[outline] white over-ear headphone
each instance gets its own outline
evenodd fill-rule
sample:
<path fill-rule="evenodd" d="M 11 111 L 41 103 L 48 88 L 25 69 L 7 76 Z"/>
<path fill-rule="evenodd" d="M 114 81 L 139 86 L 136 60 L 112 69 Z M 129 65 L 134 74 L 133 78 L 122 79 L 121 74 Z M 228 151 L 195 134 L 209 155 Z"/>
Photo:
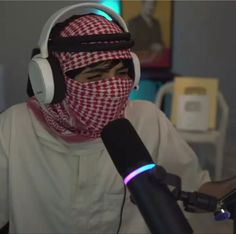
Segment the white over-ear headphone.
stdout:
<path fill-rule="evenodd" d="M 29 64 L 29 74 L 30 80 L 35 97 L 42 103 L 48 104 L 49 103 L 55 103 L 60 102 L 64 98 L 65 92 L 65 88 L 64 79 L 59 80 L 58 78 L 55 83 L 55 76 L 60 76 L 57 73 L 59 69 L 53 69 L 53 64 L 57 61 L 50 59 L 48 48 L 48 44 L 50 33 L 53 27 L 64 15 L 73 10 L 87 10 L 87 9 L 92 11 L 96 10 L 100 10 L 104 12 L 110 16 L 125 32 L 129 32 L 124 19 L 112 10 L 100 4 L 94 3 L 80 3 L 78 4 L 72 5 L 61 9 L 52 15 L 48 20 L 44 26 L 41 33 L 39 41 L 40 54 L 34 56 L 31 60 Z M 134 73 L 135 77 L 134 84 L 134 88 L 138 88 L 140 77 L 140 64 L 137 55 L 131 52 L 134 68 Z M 63 83 L 60 85 L 56 84 L 59 82 Z"/>

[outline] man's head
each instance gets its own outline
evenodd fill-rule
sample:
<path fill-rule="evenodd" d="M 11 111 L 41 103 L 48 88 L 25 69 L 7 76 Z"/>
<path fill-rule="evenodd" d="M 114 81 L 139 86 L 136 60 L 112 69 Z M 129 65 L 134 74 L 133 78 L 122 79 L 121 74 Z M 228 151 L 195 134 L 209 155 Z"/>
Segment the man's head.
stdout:
<path fill-rule="evenodd" d="M 32 86 L 36 96 L 28 102 L 29 106 L 43 123 L 57 135 L 68 141 L 83 141 L 96 138 L 100 136 L 101 131 L 107 123 L 118 118 L 124 118 L 125 110 L 128 101 L 128 97 L 132 87 L 137 87 L 140 76 L 140 64 L 137 56 L 130 51 L 133 43 L 124 20 L 118 15 L 110 9 L 99 4 L 91 3 L 81 3 L 61 9 L 52 16 L 49 19 L 44 26 L 39 40 L 40 54 L 33 57 L 29 65 L 30 80 L 32 80 Z M 91 12 L 98 9 L 108 14 L 114 20 L 110 21 L 103 17 L 93 13 L 73 16 L 61 23 L 54 24 L 71 11 L 84 8 Z M 61 82 L 61 86 L 55 86 Z"/>
<path fill-rule="evenodd" d="M 155 11 L 156 6 L 157 2 L 157 0 L 142 0 L 141 10 L 142 14 L 143 15 L 147 17 L 152 17 Z"/>
<path fill-rule="evenodd" d="M 46 124 L 55 132 L 60 136 L 67 140 L 71 140 L 82 141 L 99 137 L 102 130 L 106 124 L 115 119 L 124 117 L 124 114 L 128 99 L 129 94 L 134 84 L 134 73 L 133 57 L 130 51 L 130 38 L 128 33 L 123 33 L 123 29 L 116 23 L 98 15 L 92 14 L 78 16 L 74 16 L 62 23 L 57 24 L 53 29 L 50 36 L 49 47 L 49 56 L 58 61 L 59 65 L 54 68 L 60 70 L 66 87 L 64 99 L 60 102 L 48 105 L 43 109 L 43 113 Z"/>
<path fill-rule="evenodd" d="M 59 78 L 65 76 L 66 71 L 83 67 L 100 61 L 122 59 L 133 59 L 135 66 L 135 83 L 134 87 L 137 87 L 140 75 L 140 66 L 137 56 L 129 50 L 132 46 L 133 42 L 130 38 L 130 34 L 124 20 L 116 13 L 112 10 L 100 4 L 94 3 L 79 3 L 59 10 L 52 15 L 45 24 L 42 30 L 39 40 L 39 45 L 40 53 L 33 57 L 29 64 L 29 76 L 35 96 L 40 102 L 45 104 L 52 103 L 54 104 L 62 101 L 65 93 L 65 85 L 64 78 Z M 59 23 L 62 17 L 69 14 L 70 10 L 74 13 L 75 8 L 80 13 L 81 9 L 92 13 L 85 15 L 78 15 L 72 16 L 63 22 Z M 100 16 L 93 13 L 95 9 L 103 11 L 112 18 L 112 22 Z M 78 54 L 80 58 L 78 60 Z M 60 64 L 58 66 L 58 60 Z M 54 59 L 56 57 L 59 59 Z"/>

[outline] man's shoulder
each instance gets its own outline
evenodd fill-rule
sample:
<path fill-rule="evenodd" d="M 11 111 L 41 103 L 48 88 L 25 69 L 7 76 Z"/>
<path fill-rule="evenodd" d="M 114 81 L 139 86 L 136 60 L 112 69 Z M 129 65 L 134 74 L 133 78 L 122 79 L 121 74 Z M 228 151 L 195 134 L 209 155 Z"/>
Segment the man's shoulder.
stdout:
<path fill-rule="evenodd" d="M 145 119 L 148 120 L 152 119 L 156 121 L 159 117 L 161 114 L 161 112 L 155 104 L 149 101 L 141 100 L 131 100 L 133 101 L 129 101 L 126 110 L 126 116 L 127 118 L 136 119 L 141 119 L 144 121 Z"/>
<path fill-rule="evenodd" d="M 23 118 L 24 118 L 24 114 L 25 116 L 28 112 L 27 108 L 26 103 L 19 103 L 21 104 L 16 104 L 10 107 L 3 111 L 0 115 L 0 124 L 4 124 L 4 126 L 7 122 L 11 122 L 15 120 L 18 121 Z"/>
<path fill-rule="evenodd" d="M 152 102 L 144 100 L 130 100 L 128 103 L 127 108 L 131 108 L 139 111 L 145 109 L 146 109 L 150 110 L 155 111 L 157 110 L 157 106 Z"/>
<path fill-rule="evenodd" d="M 153 102 L 142 100 L 134 100 L 130 101 L 129 102 L 125 111 L 125 117 L 131 121 L 145 126 L 150 125 L 148 126 L 155 125 L 164 125 L 169 124 L 169 121 L 165 115 Z"/>
<path fill-rule="evenodd" d="M 24 112 L 27 108 L 26 103 L 18 103 L 20 104 L 16 104 L 6 109 L 2 112 L 1 111 L 1 115 L 0 116 L 9 115 L 11 115 L 18 112 L 22 112 L 22 111 Z"/>
<path fill-rule="evenodd" d="M 0 115 L 0 144 L 5 147 L 4 149 L 7 153 L 8 147 L 9 145 L 13 136 L 16 137 L 17 134 L 21 135 L 26 129 L 26 127 L 29 123 L 29 118 L 27 118 L 28 113 L 27 107 L 25 103 L 14 105 L 3 111 Z"/>

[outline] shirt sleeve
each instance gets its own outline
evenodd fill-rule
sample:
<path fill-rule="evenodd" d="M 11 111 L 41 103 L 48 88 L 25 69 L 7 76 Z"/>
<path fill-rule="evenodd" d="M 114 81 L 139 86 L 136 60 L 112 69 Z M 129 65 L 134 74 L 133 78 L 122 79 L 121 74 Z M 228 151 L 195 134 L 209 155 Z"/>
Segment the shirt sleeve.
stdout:
<path fill-rule="evenodd" d="M 2 124 L 2 113 L 0 116 L 0 228 L 4 226 L 8 221 L 9 220 L 8 203 L 9 205 L 8 198 L 8 162 L 6 152 L 4 149 L 4 139 L 3 132 L 4 124 Z"/>
<path fill-rule="evenodd" d="M 209 173 L 207 170 L 203 170 L 200 164 L 197 156 L 185 140 L 184 141 L 172 124 L 162 112 L 158 111 L 159 138 L 160 140 L 159 151 L 157 161 L 169 172 L 180 176 L 182 183 L 182 190 L 189 192 L 198 190 L 202 184 L 203 184 L 211 180 L 210 179 Z"/>

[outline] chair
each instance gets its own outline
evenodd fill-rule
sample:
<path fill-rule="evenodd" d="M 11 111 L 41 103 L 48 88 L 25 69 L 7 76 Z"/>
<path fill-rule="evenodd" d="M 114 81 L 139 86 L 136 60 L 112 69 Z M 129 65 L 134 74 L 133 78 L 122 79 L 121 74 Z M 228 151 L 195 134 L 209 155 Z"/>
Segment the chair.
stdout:
<path fill-rule="evenodd" d="M 205 132 L 193 131 L 188 131 L 176 130 L 179 132 L 183 139 L 190 143 L 209 143 L 214 145 L 216 150 L 215 167 L 214 175 L 216 180 L 220 180 L 222 176 L 223 157 L 224 151 L 224 147 L 226 132 L 228 121 L 229 108 L 221 92 L 219 91 L 218 90 L 217 99 L 218 107 L 220 114 L 219 118 L 217 122 L 217 126 L 215 130 L 210 130 Z M 155 101 L 156 105 L 161 109 L 163 109 L 162 107 L 164 99 L 167 94 L 172 94 L 173 90 L 174 82 L 169 82 L 165 84 L 158 90 Z"/>

